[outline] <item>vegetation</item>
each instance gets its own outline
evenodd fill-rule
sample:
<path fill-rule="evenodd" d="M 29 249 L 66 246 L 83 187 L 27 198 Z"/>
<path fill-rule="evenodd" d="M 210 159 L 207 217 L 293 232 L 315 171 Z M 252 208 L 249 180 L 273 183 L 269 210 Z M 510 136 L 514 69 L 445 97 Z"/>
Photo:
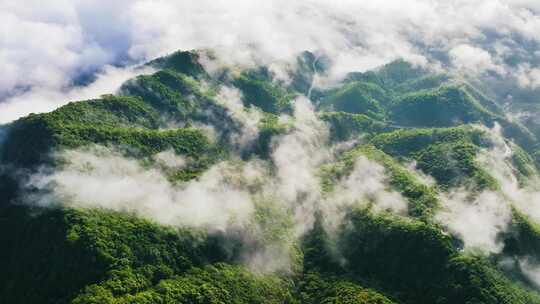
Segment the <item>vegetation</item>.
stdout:
<path fill-rule="evenodd" d="M 372 281 L 383 290 L 389 290 L 403 303 L 485 303 L 539 303 L 540 297 L 536 294 L 528 291 L 518 284 L 513 283 L 487 261 L 481 257 L 457 253 L 452 247 L 452 240 L 430 224 L 393 218 L 384 215 L 375 217 L 364 211 L 360 210 L 351 214 L 350 218 L 352 225 L 345 233 L 342 251 L 349 262 L 347 266 L 354 274 L 365 280 Z"/>
<path fill-rule="evenodd" d="M 323 167 L 324 176 L 323 183 L 327 191 L 332 191 L 332 185 L 339 179 L 349 174 L 353 169 L 356 159 L 361 155 L 370 159 L 383 165 L 389 178 L 389 184 L 396 190 L 405 196 L 409 201 L 409 212 L 411 216 L 427 221 L 431 219 L 432 213 L 438 205 L 438 200 L 436 194 L 436 190 L 421 182 L 412 172 L 405 168 L 388 155 L 372 146 L 366 145 L 362 145 L 344 154 L 340 160 L 334 164 Z"/>
<path fill-rule="evenodd" d="M 291 101 L 294 95 L 288 92 L 281 87 L 274 84 L 268 80 L 266 75 L 261 76 L 260 73 L 253 72 L 245 72 L 233 80 L 233 84 L 243 93 L 243 101 L 245 105 L 253 105 L 268 113 L 277 114 L 283 112 L 289 112 L 292 110 Z"/>
<path fill-rule="evenodd" d="M 507 120 L 496 102 L 476 86 L 445 74 L 433 74 L 400 60 L 366 73 L 350 73 L 345 80 L 331 88 L 311 90 L 315 73 L 325 73 L 325 58 L 306 52 L 299 57 L 297 70 L 290 72 L 291 83 L 274 79 L 269 67 L 246 69 L 225 66 L 218 76 L 208 74 L 199 62 L 201 56 L 213 57 L 210 51 L 175 52 L 148 63 L 156 72 L 126 81 L 117 95 L 105 95 L 93 100 L 74 102 L 49 113 L 29 115 L 6 126 L 0 156 L 0 303 L 9 303 L 342 303 L 390 304 L 397 303 L 540 303 L 537 287 L 516 267 L 504 270 L 500 262 L 509 257 L 515 261 L 525 258 L 540 259 L 540 229 L 533 219 L 514 207 L 511 228 L 500 236 L 504 251 L 494 255 L 463 250 L 463 241 L 440 225 L 435 215 L 441 209 L 440 193 L 465 187 L 474 194 L 481 190 L 500 191 L 500 184 L 478 160 L 480 153 L 494 146 L 485 130 L 471 124 L 501 125 L 506 142 L 512 150 L 511 163 L 521 184 L 525 185 L 538 177 L 539 149 L 535 135 L 523 125 Z M 169 151 L 189 159 L 189 165 L 166 173 L 171 181 L 183 187 L 185 182 L 200 180 L 201 174 L 221 160 L 266 162 L 274 174 L 272 150 L 280 136 L 290 131 L 295 97 L 312 91 L 317 115 L 328 127 L 334 159 L 318 169 L 323 197 L 337 190 L 336 184 L 351 173 L 359 157 L 364 157 L 383 166 L 388 188 L 400 193 L 408 202 L 408 213 L 405 217 L 356 206 L 342 209 L 344 220 L 334 229 L 327 229 L 328 220 L 321 211 L 305 222 L 307 232 L 298 237 L 294 221 L 301 216 L 263 199 L 254 200 L 254 225 L 241 228 L 259 232 L 257 239 L 247 239 L 239 232 L 166 226 L 128 213 L 99 209 L 62 207 L 61 200 L 43 208 L 26 204 L 26 196 L 48 194 L 21 191 L 28 175 L 55 168 L 58 164 L 54 156 L 59 151 L 99 145 L 110 146 L 146 165 L 160 152 Z M 218 97 L 220 86 L 236 87 L 240 92 L 243 104 L 261 111 L 254 138 L 240 148 L 235 140 L 247 128 Z M 245 262 L 248 255 L 269 243 L 288 250 L 290 269 L 273 272 L 258 271 Z M 266 179 L 251 176 L 256 182 L 246 191 L 255 192 L 264 186 L 268 193 L 275 188 Z M 270 254 L 262 259 L 269 264 L 275 262 Z M 297 196 L 300 205 L 310 192 Z M 423 174 L 433 177 L 434 183 L 425 182 Z"/>
<path fill-rule="evenodd" d="M 386 101 L 387 99 L 383 90 L 375 84 L 364 82 L 351 82 L 338 89 L 325 93 L 328 95 L 321 102 L 321 108 L 350 113 L 360 114 L 364 114 L 372 118 L 383 119 L 385 115 L 383 108 L 380 103 Z"/>
<path fill-rule="evenodd" d="M 98 282 L 112 293 L 121 294 L 133 292 L 149 286 L 173 275 L 183 273 L 194 266 L 206 264 L 210 262 L 225 260 L 226 254 L 219 245 L 219 239 L 194 230 L 182 230 L 164 227 L 125 214 L 93 210 L 55 209 L 50 210 L 44 209 L 38 210 L 15 206 L 1 209 L 2 243 L 6 245 L 2 251 L 2 268 L 0 300 L 5 303 L 66 303 L 85 290 L 85 286 Z"/>
<path fill-rule="evenodd" d="M 363 114 L 353 114 L 345 112 L 323 112 L 321 115 L 321 119 L 329 123 L 331 136 L 334 141 L 345 141 L 357 137 L 373 135 L 389 129 L 384 123 L 373 119 Z"/>
<path fill-rule="evenodd" d="M 396 101 L 391 110 L 392 121 L 400 125 L 417 127 L 450 126 L 466 123 L 489 121 L 494 116 L 484 108 L 471 96 L 467 92 L 462 90 L 458 87 L 448 86 L 444 86 L 433 90 L 410 93 Z"/>

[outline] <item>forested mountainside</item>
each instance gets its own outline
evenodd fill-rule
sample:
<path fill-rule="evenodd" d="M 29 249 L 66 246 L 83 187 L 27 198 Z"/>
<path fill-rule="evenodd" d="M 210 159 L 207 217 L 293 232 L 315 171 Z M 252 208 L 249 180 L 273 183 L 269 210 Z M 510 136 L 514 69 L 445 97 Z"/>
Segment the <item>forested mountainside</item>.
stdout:
<path fill-rule="evenodd" d="M 323 86 L 314 85 L 325 73 L 325 61 L 308 52 L 299 55 L 296 65 L 283 67 L 279 74 L 271 67 L 224 66 L 207 51 L 180 51 L 147 63 L 155 72 L 126 81 L 118 92 L 91 100 L 73 102 L 50 113 L 32 114 L 2 127 L 0 201 L 0 303 L 438 303 L 540 303 L 540 217 L 537 185 L 540 162 L 538 128 L 509 119 L 497 99 L 465 78 L 426 70 L 399 60 L 366 73 L 354 72 L 335 85 Z"/>

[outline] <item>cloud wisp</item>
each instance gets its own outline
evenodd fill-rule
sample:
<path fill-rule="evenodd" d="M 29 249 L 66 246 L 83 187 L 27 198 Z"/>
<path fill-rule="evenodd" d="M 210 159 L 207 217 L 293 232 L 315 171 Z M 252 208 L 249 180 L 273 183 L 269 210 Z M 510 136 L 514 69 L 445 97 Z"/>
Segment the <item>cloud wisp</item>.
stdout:
<path fill-rule="evenodd" d="M 463 239 L 465 249 L 474 249 L 489 253 L 501 253 L 504 245 L 501 236 L 512 230 L 513 208 L 521 212 L 536 222 L 540 222 L 540 190 L 536 187 L 539 176 L 530 176 L 527 183 L 520 183 L 517 176 L 518 171 L 514 166 L 512 159 L 513 153 L 512 143 L 505 140 L 501 133 L 501 127 L 497 124 L 491 129 L 480 127 L 488 137 L 491 143 L 491 148 L 482 150 L 477 157 L 477 160 L 498 183 L 498 189 L 478 192 L 467 189 L 454 189 L 446 193 L 441 194 L 442 209 L 437 213 L 437 219 L 451 231 Z"/>

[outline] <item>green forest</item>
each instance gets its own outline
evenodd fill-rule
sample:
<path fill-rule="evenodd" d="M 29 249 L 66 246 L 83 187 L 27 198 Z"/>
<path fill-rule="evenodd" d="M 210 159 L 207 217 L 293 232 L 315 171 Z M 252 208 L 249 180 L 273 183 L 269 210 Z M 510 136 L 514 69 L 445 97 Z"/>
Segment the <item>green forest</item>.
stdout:
<path fill-rule="evenodd" d="M 371 71 L 349 73 L 346 78 L 331 86 L 313 87 L 314 79 L 325 76 L 325 65 L 311 52 L 300 53 L 286 80 L 276 78 L 269 66 L 222 66 L 210 73 L 201 62 L 201 56 L 212 57 L 211 51 L 179 51 L 144 64 L 154 72 L 130 79 L 116 92 L 89 100 L 72 102 L 49 113 L 31 114 L 1 127 L 4 131 L 0 152 L 0 303 L 274 303 L 457 304 L 540 303 L 540 287 L 528 269 L 540 263 L 540 224 L 527 210 L 529 187 L 540 175 L 540 144 L 537 129 L 508 118 L 499 102 L 470 79 L 429 71 L 399 59 Z M 501 223 L 474 216 L 487 196 L 502 207 Z M 507 170 L 502 174 L 488 165 L 501 160 Z M 476 229 L 490 238 L 477 241 Z"/>

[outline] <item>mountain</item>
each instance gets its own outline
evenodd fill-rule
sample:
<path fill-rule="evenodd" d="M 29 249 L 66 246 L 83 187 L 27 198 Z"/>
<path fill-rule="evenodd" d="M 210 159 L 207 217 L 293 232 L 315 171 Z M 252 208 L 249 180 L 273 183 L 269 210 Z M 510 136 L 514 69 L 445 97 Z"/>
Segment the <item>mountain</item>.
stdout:
<path fill-rule="evenodd" d="M 540 224 L 528 207 L 535 192 L 525 187 L 538 178 L 537 130 L 508 118 L 495 97 L 456 75 L 434 73 L 400 60 L 371 71 L 350 73 L 344 80 L 329 87 L 313 87 L 312 82 L 326 73 L 326 62 L 308 51 L 299 55 L 295 68 L 286 65 L 280 78 L 271 67 L 228 66 L 215 59 L 210 51 L 179 51 L 145 64 L 156 71 L 127 81 L 117 93 L 71 103 L 49 113 L 29 115 L 3 127 L 5 133 L 0 152 L 0 270 L 0 303 L 453 303 L 540 303 L 540 288 L 533 273 L 540 257 Z M 210 71 L 203 62 L 213 61 L 217 68 Z"/>

